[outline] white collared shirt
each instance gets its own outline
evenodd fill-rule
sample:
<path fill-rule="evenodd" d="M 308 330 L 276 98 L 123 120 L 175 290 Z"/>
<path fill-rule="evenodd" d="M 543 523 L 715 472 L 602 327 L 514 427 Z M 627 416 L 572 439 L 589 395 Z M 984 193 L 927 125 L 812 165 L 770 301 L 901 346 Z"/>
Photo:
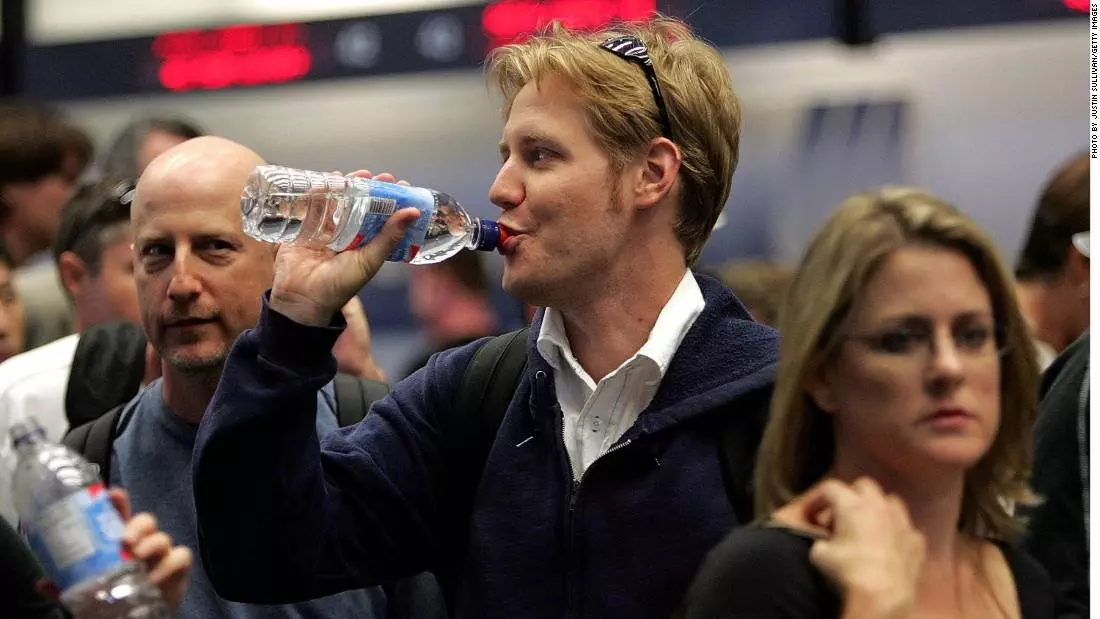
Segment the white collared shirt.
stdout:
<path fill-rule="evenodd" d="M 560 312 L 548 307 L 545 312 L 537 341 L 538 351 L 553 368 L 557 398 L 563 414 L 563 439 L 572 467 L 574 479 L 579 481 L 588 467 L 611 448 L 636 421 L 639 415 L 651 402 L 681 342 L 705 307 L 705 301 L 692 272 L 687 271 L 672 296 L 661 311 L 645 344 L 632 356 L 597 383 L 581 366 L 573 354 Z"/>
<path fill-rule="evenodd" d="M 79 336 L 75 334 L 12 357 L 0 364 L 0 515 L 15 525 L 16 515 L 10 499 L 11 481 L 15 460 L 8 435 L 11 425 L 33 415 L 45 430 L 48 441 L 60 442 L 69 426 L 65 408 L 65 395 Z"/>

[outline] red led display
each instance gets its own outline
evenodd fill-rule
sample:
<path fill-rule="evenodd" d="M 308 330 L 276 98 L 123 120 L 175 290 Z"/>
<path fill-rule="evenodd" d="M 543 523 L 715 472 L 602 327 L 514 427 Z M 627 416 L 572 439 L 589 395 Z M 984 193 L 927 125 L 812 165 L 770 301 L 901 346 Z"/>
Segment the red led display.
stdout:
<path fill-rule="evenodd" d="M 242 25 L 206 31 L 188 31 L 168 33 L 159 36 L 153 41 L 152 50 L 159 63 L 157 74 L 160 84 L 166 89 L 174 91 L 197 90 L 214 90 L 232 87 L 279 83 L 300 79 L 309 73 L 312 63 L 312 57 L 306 45 L 306 31 L 304 26 L 296 24 L 277 25 Z"/>
<path fill-rule="evenodd" d="M 499 0 L 486 7 L 482 15 L 482 27 L 490 41 L 490 48 L 524 39 L 555 20 L 575 29 L 598 29 L 616 21 L 638 21 L 650 18 L 657 9 L 656 0 Z"/>
<path fill-rule="evenodd" d="M 1089 12 L 1090 4 L 1089 0 L 1062 0 L 1064 5 L 1071 10 L 1085 13 Z"/>

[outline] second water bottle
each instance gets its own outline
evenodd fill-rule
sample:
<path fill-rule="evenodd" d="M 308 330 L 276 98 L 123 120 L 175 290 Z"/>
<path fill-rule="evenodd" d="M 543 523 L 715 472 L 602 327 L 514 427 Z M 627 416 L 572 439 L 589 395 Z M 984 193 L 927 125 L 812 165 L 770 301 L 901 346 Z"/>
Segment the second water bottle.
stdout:
<path fill-rule="evenodd" d="M 61 590 L 61 601 L 77 619 L 166 619 L 171 616 L 156 587 L 149 582 L 142 566 L 127 556 L 121 548 L 123 524 L 94 468 L 83 457 L 64 446 L 47 442 L 43 428 L 33 419 L 13 423 L 10 432 L 18 459 L 13 478 L 13 501 L 30 545 L 46 573 Z"/>

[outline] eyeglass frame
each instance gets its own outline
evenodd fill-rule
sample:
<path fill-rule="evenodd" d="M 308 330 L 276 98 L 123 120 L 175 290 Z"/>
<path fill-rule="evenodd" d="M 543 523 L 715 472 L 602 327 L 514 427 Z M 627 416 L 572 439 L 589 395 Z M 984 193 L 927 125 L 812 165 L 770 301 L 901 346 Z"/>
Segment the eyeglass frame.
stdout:
<path fill-rule="evenodd" d="M 627 35 L 607 39 L 598 47 L 620 58 L 637 65 L 642 68 L 653 95 L 659 116 L 659 121 L 662 131 L 662 136 L 674 141 L 670 117 L 658 78 L 649 55 L 647 46 L 635 36 Z"/>
<path fill-rule="evenodd" d="M 1012 349 L 1007 339 L 1007 330 L 1001 323 L 993 323 L 993 342 L 995 347 L 991 352 L 983 351 L 968 351 L 957 343 L 956 336 L 952 336 L 953 349 L 966 358 L 981 358 L 987 355 L 991 358 L 1003 358 Z M 863 343 L 874 353 L 893 357 L 908 357 L 912 353 L 892 352 L 882 349 L 880 345 L 883 338 L 891 332 L 888 328 L 878 332 L 862 333 L 852 333 L 844 335 L 842 341 L 854 340 Z M 920 353 L 923 357 L 923 362 L 927 363 L 934 358 L 937 352 L 936 338 L 931 333 L 927 333 L 924 341 L 919 343 Z M 904 328 L 899 330 L 913 330 Z"/>

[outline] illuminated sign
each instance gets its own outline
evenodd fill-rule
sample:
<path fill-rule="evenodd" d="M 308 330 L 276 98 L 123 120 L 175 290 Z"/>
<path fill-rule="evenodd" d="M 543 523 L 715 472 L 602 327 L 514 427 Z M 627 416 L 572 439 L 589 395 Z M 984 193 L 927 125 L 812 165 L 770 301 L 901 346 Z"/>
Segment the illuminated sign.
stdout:
<path fill-rule="evenodd" d="M 616 21 L 640 21 L 650 18 L 657 9 L 657 0 L 500 0 L 486 7 L 482 15 L 482 28 L 490 40 L 490 48 L 523 39 L 556 20 L 571 28 L 582 29 L 598 29 Z"/>
<path fill-rule="evenodd" d="M 251 86 L 287 82 L 303 78 L 309 73 L 312 63 L 312 56 L 306 44 L 306 28 L 299 24 L 278 25 L 242 25 L 207 31 L 191 31 L 168 33 L 155 38 L 150 49 L 159 62 L 157 74 L 160 85 L 167 90 L 178 91 L 201 89 L 220 89 L 235 86 Z"/>
<path fill-rule="evenodd" d="M 699 36 L 719 47 L 834 38 L 835 0 L 800 0 L 792 3 L 773 0 L 495 0 L 481 4 L 464 4 L 452 8 L 366 16 L 357 18 L 275 25 L 248 25 L 101 41 L 85 41 L 26 48 L 26 95 L 44 102 L 153 93 L 216 90 L 297 82 L 476 68 L 482 66 L 487 51 L 503 43 L 522 39 L 557 20 L 573 28 L 596 29 L 618 21 L 642 21 L 657 11 L 686 20 Z M 870 16 L 872 31 L 881 34 L 1058 18 L 1083 19 L 1081 11 L 1087 12 L 1088 0 L 948 0 L 875 0 Z"/>

